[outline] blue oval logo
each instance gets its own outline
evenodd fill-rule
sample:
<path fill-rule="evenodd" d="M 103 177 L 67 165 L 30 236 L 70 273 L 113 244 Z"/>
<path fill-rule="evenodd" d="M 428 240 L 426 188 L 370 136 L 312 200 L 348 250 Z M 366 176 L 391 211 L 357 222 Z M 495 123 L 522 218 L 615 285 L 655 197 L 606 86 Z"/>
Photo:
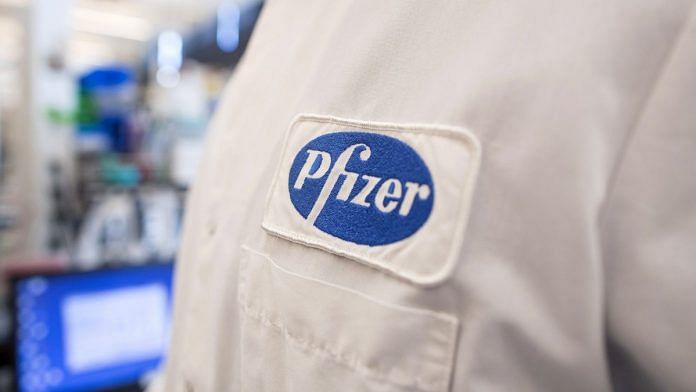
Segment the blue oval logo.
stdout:
<path fill-rule="evenodd" d="M 323 232 L 353 243 L 372 246 L 389 244 L 411 236 L 426 222 L 433 208 L 435 192 L 431 175 L 425 163 L 415 150 L 400 140 L 379 134 L 362 132 L 337 132 L 320 136 L 307 143 L 297 154 L 290 169 L 288 186 L 292 203 L 302 217 Z"/>

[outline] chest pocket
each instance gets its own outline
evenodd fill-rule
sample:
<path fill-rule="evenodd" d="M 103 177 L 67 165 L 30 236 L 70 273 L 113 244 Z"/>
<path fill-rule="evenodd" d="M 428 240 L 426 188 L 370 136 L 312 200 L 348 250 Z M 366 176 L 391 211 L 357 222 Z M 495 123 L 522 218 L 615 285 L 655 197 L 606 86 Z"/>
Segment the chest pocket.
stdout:
<path fill-rule="evenodd" d="M 238 299 L 242 315 L 241 382 L 244 391 L 424 391 L 443 392 L 449 389 L 458 329 L 457 319 L 449 315 L 387 303 L 351 289 L 301 275 L 283 268 L 267 254 L 245 246 L 240 266 Z"/>

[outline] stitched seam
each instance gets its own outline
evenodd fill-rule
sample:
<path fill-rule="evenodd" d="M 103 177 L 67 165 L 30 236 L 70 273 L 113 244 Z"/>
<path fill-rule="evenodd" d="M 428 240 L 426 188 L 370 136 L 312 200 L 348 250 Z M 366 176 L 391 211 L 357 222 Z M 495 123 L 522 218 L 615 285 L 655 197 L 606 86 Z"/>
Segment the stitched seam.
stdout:
<path fill-rule="evenodd" d="M 611 171 L 610 178 L 607 188 L 606 195 L 602 205 L 598 220 L 599 228 L 603 227 L 608 208 L 611 203 L 618 180 L 620 170 L 623 165 L 626 156 L 644 116 L 652 101 L 657 89 L 660 85 L 666 72 L 667 67 L 670 65 L 679 45 L 685 36 L 689 26 L 693 18 L 696 5 L 693 4 L 689 9 L 689 16 L 680 30 L 676 35 L 667 53 L 663 62 L 660 66 L 657 74 L 640 106 L 639 110 L 632 121 L 626 136 L 620 148 L 619 155 L 614 166 Z"/>
<path fill-rule="evenodd" d="M 305 352 L 316 354 L 359 373 L 378 380 L 405 387 L 415 388 L 422 391 L 442 390 L 442 383 L 436 383 L 428 382 L 420 378 L 410 379 L 407 381 L 394 380 L 389 376 L 387 371 L 366 364 L 361 361 L 352 355 L 347 355 L 336 352 L 322 344 L 315 343 L 297 336 L 292 333 L 288 328 L 281 323 L 276 321 L 265 312 L 253 309 L 249 306 L 240 302 L 240 308 L 247 316 L 276 331 L 287 341 Z"/>
<path fill-rule="evenodd" d="M 341 250 L 326 244 L 322 239 L 316 240 L 304 234 L 289 230 L 282 229 L 275 225 L 265 222 L 262 225 L 267 231 L 280 237 L 312 248 L 328 251 L 342 257 L 346 257 L 359 263 L 378 270 L 392 275 L 409 283 L 420 283 L 418 275 L 413 275 L 401 268 L 395 268 L 385 263 L 364 256 L 358 255 L 352 252 Z"/>
<path fill-rule="evenodd" d="M 448 323 L 454 326 L 458 325 L 458 319 L 454 316 L 450 314 L 424 309 L 398 305 L 386 302 L 352 289 L 340 286 L 324 281 L 303 276 L 288 270 L 279 265 L 267 254 L 256 250 L 247 245 L 242 245 L 241 248 L 248 252 L 253 253 L 266 259 L 273 268 L 298 279 L 309 281 L 320 285 L 329 287 L 333 289 L 346 292 L 352 295 L 360 297 L 368 301 L 393 310 L 434 318 Z"/>
<path fill-rule="evenodd" d="M 349 258 L 360 263 L 397 276 L 399 278 L 405 280 L 410 283 L 416 283 L 415 279 L 401 269 L 395 268 L 376 260 L 355 254 L 349 251 L 343 251 L 335 248 L 329 245 L 325 245 L 323 240 L 316 241 L 301 233 L 289 230 L 282 229 L 275 225 L 265 222 L 261 226 L 272 233 L 277 235 L 282 238 L 286 239 L 317 249 L 325 250 L 340 256 Z"/>
<path fill-rule="evenodd" d="M 350 120 L 329 116 L 322 116 L 310 114 L 303 114 L 298 117 L 296 123 L 307 122 L 325 123 L 342 126 L 354 126 L 365 130 L 380 131 L 390 131 L 402 133 L 410 133 L 431 135 L 438 136 L 443 135 L 464 141 L 472 147 L 476 147 L 476 143 L 473 141 L 471 136 L 467 133 L 453 129 L 455 127 L 421 124 L 408 124 L 384 123 L 369 121 Z"/>

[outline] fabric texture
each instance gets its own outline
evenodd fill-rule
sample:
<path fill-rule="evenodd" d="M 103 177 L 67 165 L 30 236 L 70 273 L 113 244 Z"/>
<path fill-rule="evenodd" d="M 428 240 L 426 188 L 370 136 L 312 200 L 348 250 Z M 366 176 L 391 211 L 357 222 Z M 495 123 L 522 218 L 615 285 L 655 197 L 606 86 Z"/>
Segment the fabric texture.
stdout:
<path fill-rule="evenodd" d="M 267 1 L 245 56 L 227 87 L 212 123 L 201 172 L 190 195 L 177 270 L 173 336 L 164 385 L 165 391 L 378 391 L 425 390 L 478 391 L 696 391 L 696 294 L 696 175 L 696 17 L 692 1 L 629 0 L 613 1 L 447 1 L 389 0 L 281 1 Z M 450 272 L 440 284 L 426 288 L 333 252 L 274 236 L 262 228 L 269 192 L 281 161 L 288 124 L 300 113 L 392 124 L 432 124 L 469 130 L 480 142 L 483 152 L 466 228 Z M 450 157 L 457 145 L 440 144 L 415 148 L 426 160 Z M 449 336 L 450 321 L 415 314 L 442 315 L 458 319 L 456 340 Z M 433 256 L 427 268 L 441 266 L 442 257 Z M 313 339 L 316 349 L 296 343 Z M 445 360 L 446 347 L 453 349 L 453 360 Z M 403 261 L 411 269 L 425 265 Z M 437 173 L 431 173 L 439 196 Z M 458 222 L 454 212 L 446 222 Z M 326 316 L 311 313 L 320 307 Z M 373 311 L 377 318 L 361 318 Z M 410 382 L 421 375 L 424 383 Z M 250 255 L 243 245 L 259 253 Z"/>

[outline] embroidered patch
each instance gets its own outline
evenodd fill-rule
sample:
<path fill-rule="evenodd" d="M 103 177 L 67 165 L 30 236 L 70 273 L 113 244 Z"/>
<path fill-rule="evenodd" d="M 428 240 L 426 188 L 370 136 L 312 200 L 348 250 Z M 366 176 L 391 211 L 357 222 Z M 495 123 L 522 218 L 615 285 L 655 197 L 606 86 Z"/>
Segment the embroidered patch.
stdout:
<path fill-rule="evenodd" d="M 426 285 L 439 283 L 450 274 L 455 264 L 464 234 L 472 192 L 480 158 L 480 147 L 474 136 L 460 128 L 419 125 L 407 125 L 361 122 L 321 116 L 301 115 L 293 122 L 287 135 L 280 163 L 269 196 L 263 227 L 271 233 L 287 239 L 335 253 L 385 271 L 412 282 Z"/>
<path fill-rule="evenodd" d="M 415 233 L 427 220 L 433 207 L 434 189 L 430 173 L 426 165 L 417 153 L 405 143 L 393 137 L 378 134 L 361 132 L 337 132 L 322 135 L 312 140 L 298 152 L 290 169 L 288 186 L 292 203 L 300 215 L 321 231 L 353 243 L 372 246 L 389 244 L 404 239 Z"/>

